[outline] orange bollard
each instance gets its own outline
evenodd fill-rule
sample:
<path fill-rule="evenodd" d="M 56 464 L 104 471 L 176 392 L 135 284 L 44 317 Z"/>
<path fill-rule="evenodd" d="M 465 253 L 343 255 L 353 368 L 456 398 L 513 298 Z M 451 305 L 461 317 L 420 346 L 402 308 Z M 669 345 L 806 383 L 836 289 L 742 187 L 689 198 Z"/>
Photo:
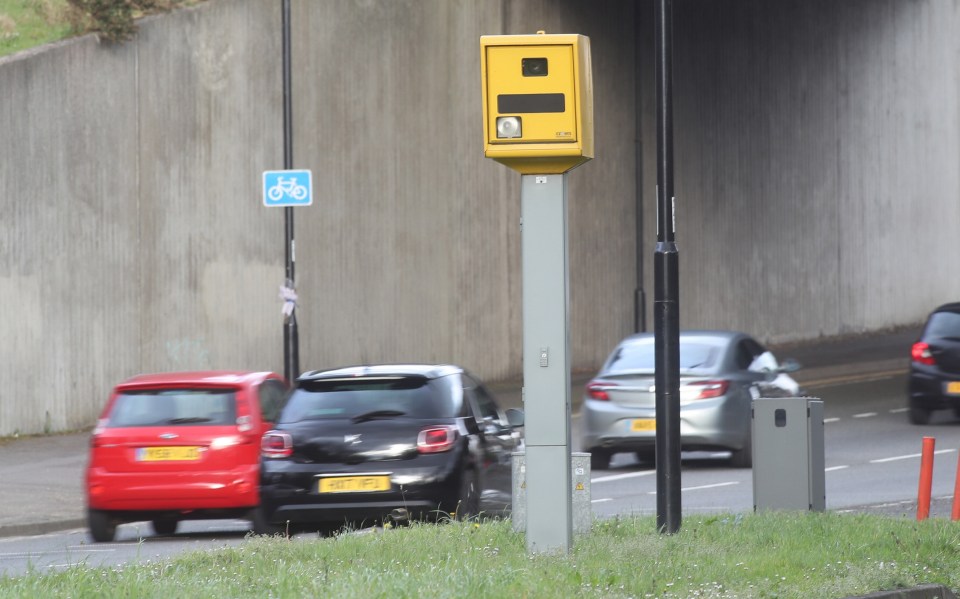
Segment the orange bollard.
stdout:
<path fill-rule="evenodd" d="M 917 519 L 918 521 L 927 519 L 929 516 L 931 500 L 933 463 L 935 443 L 934 437 L 923 437 L 922 447 L 921 462 L 918 496 Z"/>
<path fill-rule="evenodd" d="M 951 516 L 952 521 L 960 520 L 960 457 L 958 457 L 957 475 L 956 475 L 954 492 Z"/>

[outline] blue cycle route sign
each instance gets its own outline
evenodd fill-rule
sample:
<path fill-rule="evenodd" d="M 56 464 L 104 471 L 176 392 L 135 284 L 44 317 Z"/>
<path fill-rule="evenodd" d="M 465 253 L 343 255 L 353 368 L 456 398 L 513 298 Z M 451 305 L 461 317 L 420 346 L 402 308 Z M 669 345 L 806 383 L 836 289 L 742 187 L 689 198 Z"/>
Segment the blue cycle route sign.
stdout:
<path fill-rule="evenodd" d="M 263 202 L 265 206 L 280 206 L 284 207 L 297 206 L 308 206 L 312 204 L 312 179 L 310 170 L 280 170 L 276 171 L 263 171 Z"/>

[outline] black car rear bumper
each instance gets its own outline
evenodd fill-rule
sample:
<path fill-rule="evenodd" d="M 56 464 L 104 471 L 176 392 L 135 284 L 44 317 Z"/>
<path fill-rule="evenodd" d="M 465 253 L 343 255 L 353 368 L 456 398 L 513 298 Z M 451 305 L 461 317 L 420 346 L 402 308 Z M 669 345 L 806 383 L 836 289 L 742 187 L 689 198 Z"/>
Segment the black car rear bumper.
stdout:
<path fill-rule="evenodd" d="M 349 523 L 369 525 L 386 521 L 396 509 L 406 510 L 412 520 L 438 520 L 446 518 L 457 509 L 457 493 L 459 482 L 445 482 L 382 492 L 325 495 L 286 485 L 268 485 L 261 489 L 261 508 L 264 519 L 274 524 L 291 523 Z"/>
<path fill-rule="evenodd" d="M 441 520 L 449 517 L 453 510 L 444 510 L 440 504 L 431 500 L 421 500 L 404 502 L 393 500 L 385 501 L 358 501 L 343 503 L 305 504 L 279 504 L 272 512 L 265 504 L 263 507 L 265 519 L 274 524 L 290 523 L 295 524 L 321 523 L 330 524 L 346 524 L 359 527 L 380 524 L 390 520 L 393 514 L 398 510 L 404 510 L 411 519 L 424 520 Z"/>
<path fill-rule="evenodd" d="M 937 409 L 960 408 L 960 395 L 950 395 L 945 390 L 948 382 L 960 382 L 960 376 L 941 372 L 935 369 L 927 370 L 920 370 L 914 365 L 910 372 L 908 386 L 911 405 L 916 408 L 931 409 Z"/>
<path fill-rule="evenodd" d="M 452 454 L 440 454 L 432 456 L 423 456 L 420 460 L 429 463 L 416 468 L 399 462 L 371 462 L 357 465 L 348 470 L 342 466 L 295 463 L 287 461 L 265 461 L 261 471 L 261 514 L 266 521 L 276 524 L 287 522 L 302 523 L 332 523 L 384 521 L 395 509 L 406 509 L 411 519 L 436 520 L 456 510 L 461 481 L 465 468 L 452 458 Z M 389 471 L 390 489 L 385 491 L 326 493 L 319 492 L 319 481 L 322 476 L 339 474 L 364 475 L 385 473 Z"/>

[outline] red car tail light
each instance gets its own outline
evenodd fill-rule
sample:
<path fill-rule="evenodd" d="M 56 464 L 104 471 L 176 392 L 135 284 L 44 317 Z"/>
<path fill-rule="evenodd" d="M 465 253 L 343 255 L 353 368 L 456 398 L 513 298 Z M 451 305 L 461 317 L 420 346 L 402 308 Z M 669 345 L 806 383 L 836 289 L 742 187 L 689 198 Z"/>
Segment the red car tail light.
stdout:
<path fill-rule="evenodd" d="M 92 432 L 92 435 L 96 436 L 102 433 L 106 430 L 108 422 L 108 418 L 101 418 L 100 420 L 99 418 L 95 427 Z"/>
<path fill-rule="evenodd" d="M 99 447 L 102 443 L 101 435 L 103 434 L 106 429 L 107 419 L 103 418 L 98 419 L 97 423 L 91 434 L 90 441 L 90 447 L 95 448 Z"/>
<path fill-rule="evenodd" d="M 287 433 L 276 431 L 269 431 L 263 435 L 261 442 L 261 456 L 268 458 L 283 458 L 291 456 L 293 452 L 291 435 Z"/>
<path fill-rule="evenodd" d="M 587 395 L 592 399 L 600 401 L 611 401 L 607 390 L 617 385 L 606 383 L 602 383 L 594 381 L 590 381 L 586 386 Z"/>
<path fill-rule="evenodd" d="M 931 352 L 928 344 L 924 342 L 915 342 L 911 349 L 911 355 L 912 361 L 918 363 L 926 365 L 935 365 L 935 360 Z"/>
<path fill-rule="evenodd" d="M 699 388 L 699 393 L 692 399 L 708 399 L 723 396 L 727 392 L 730 383 L 726 380 L 708 380 L 689 383 L 687 387 Z"/>
<path fill-rule="evenodd" d="M 436 453 L 448 451 L 453 447 L 458 435 L 456 426 L 450 425 L 445 425 L 441 426 L 436 426 L 424 429 L 418 434 L 417 446 L 419 453 Z"/>

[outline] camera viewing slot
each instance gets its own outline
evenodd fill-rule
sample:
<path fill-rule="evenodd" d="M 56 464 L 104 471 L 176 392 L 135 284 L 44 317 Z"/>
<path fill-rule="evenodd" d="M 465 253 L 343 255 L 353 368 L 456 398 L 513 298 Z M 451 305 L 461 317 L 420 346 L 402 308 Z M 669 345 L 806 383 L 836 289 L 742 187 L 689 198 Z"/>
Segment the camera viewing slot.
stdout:
<path fill-rule="evenodd" d="M 566 110 L 564 93 L 542 93 L 540 94 L 501 94 L 497 96 L 497 109 L 499 114 L 534 113 L 562 113 Z"/>

